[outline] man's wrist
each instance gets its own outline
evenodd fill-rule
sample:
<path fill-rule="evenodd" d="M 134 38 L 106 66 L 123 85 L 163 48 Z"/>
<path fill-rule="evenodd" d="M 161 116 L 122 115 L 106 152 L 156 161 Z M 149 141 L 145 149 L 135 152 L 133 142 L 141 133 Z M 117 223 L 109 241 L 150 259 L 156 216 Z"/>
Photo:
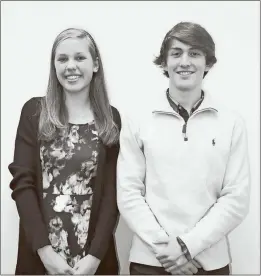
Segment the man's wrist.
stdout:
<path fill-rule="evenodd" d="M 177 236 L 177 240 L 179 244 L 184 255 L 189 262 L 192 261 L 192 258 L 188 249 L 185 243 L 178 237 Z"/>

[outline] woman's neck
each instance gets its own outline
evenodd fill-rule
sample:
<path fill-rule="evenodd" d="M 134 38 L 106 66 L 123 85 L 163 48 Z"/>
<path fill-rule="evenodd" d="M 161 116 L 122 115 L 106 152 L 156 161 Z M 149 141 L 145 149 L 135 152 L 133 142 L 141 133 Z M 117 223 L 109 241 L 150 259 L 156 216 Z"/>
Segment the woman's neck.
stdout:
<path fill-rule="evenodd" d="M 88 91 L 74 92 L 70 92 L 64 91 L 65 95 L 65 104 L 67 108 L 68 114 L 68 119 L 70 123 L 86 123 L 92 121 L 94 118 L 90 102 L 89 93 L 86 92 Z"/>

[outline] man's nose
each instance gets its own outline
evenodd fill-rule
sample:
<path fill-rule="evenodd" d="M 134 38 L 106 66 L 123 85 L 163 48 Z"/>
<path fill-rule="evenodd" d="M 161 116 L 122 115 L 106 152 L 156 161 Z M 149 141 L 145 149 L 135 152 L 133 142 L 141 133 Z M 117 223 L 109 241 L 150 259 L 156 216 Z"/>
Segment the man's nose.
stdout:
<path fill-rule="evenodd" d="M 180 65 L 181 67 L 186 68 L 190 66 L 191 64 L 189 56 L 185 53 L 181 56 Z"/>

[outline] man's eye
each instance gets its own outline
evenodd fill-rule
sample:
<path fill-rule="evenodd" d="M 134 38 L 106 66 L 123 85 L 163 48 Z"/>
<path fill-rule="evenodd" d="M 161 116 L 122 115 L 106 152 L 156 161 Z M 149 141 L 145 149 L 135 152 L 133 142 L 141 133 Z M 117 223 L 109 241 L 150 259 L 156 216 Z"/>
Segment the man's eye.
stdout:
<path fill-rule="evenodd" d="M 195 57 L 200 55 L 200 53 L 196 52 L 190 52 L 190 56 Z"/>
<path fill-rule="evenodd" d="M 177 57 L 181 55 L 181 53 L 179 52 L 174 52 L 170 54 L 172 55 L 171 56 Z"/>

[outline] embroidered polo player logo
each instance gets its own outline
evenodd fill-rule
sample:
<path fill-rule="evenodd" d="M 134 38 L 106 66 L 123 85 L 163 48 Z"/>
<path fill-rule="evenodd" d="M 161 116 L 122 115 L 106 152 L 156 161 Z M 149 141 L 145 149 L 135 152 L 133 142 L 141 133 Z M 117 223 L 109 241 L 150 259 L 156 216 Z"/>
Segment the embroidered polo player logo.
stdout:
<path fill-rule="evenodd" d="M 212 145 L 215 146 L 216 142 L 215 143 L 215 139 L 216 138 L 212 139 Z"/>

